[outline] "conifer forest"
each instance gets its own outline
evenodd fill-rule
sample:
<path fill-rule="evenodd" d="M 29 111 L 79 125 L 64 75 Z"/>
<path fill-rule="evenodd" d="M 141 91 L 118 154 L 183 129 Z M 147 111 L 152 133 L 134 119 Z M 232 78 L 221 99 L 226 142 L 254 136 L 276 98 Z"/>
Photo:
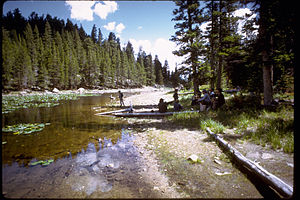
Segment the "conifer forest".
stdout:
<path fill-rule="evenodd" d="M 33 12 L 27 20 L 23 17 L 17 8 L 13 13 L 9 12 L 3 19 L 2 33 L 3 37 L 2 43 L 3 55 L 2 83 L 3 89 L 10 90 L 33 89 L 37 90 L 58 88 L 59 89 L 75 89 L 80 87 L 91 88 L 97 88 L 138 87 L 143 85 L 168 84 L 170 80 L 171 75 L 168 69 L 168 63 L 166 60 L 163 66 L 156 56 L 155 58 L 141 50 L 138 54 L 136 60 L 131 42 L 128 42 L 125 48 L 121 48 L 120 41 L 112 31 L 107 38 L 103 38 L 101 31 L 94 25 L 90 36 L 83 30 L 82 25 L 80 28 L 69 20 L 66 23 L 62 20 L 49 16 L 39 16 Z"/>
<path fill-rule="evenodd" d="M 86 33 L 83 28 L 73 24 L 69 19 L 65 21 L 49 15 L 38 16 L 34 11 L 26 20 L 21 14 L 18 8 L 2 17 L 2 90 L 12 90 L 33 89 L 37 90 L 58 88 L 59 89 L 75 89 L 80 87 L 91 88 L 115 88 L 138 87 L 143 85 L 152 86 L 156 84 L 176 87 L 180 84 L 198 91 L 200 85 L 208 85 L 213 88 L 234 88 L 238 86 L 247 91 L 262 93 L 267 97 L 265 104 L 270 104 L 273 92 L 290 92 L 294 90 L 295 41 L 295 6 L 278 0 L 272 1 L 209 1 L 175 1 L 177 8 L 173 10 L 173 16 L 172 21 L 176 22 L 174 29 L 174 35 L 169 39 L 176 43 L 179 49 L 173 52 L 176 56 L 185 56 L 184 64 L 170 72 L 167 59 L 163 64 L 159 61 L 157 56 L 147 55 L 141 48 L 139 52 L 134 52 L 132 45 L 129 41 L 125 47 L 121 48 L 120 41 L 112 31 L 107 38 L 104 38 L 100 29 L 94 25 L 90 34 Z M 250 7 L 256 17 L 249 17 L 238 32 L 240 18 L 233 15 L 236 10 L 246 6 Z M 205 22 L 207 26 L 206 31 L 200 28 Z"/>

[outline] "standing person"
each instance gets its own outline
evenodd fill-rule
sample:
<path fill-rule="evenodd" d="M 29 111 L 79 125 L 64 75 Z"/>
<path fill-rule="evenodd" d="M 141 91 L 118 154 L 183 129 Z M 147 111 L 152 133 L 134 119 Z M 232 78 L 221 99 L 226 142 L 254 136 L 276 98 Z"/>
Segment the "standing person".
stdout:
<path fill-rule="evenodd" d="M 178 100 L 178 89 L 175 89 L 174 96 L 173 94 L 174 102 L 177 100 Z"/>
<path fill-rule="evenodd" d="M 122 105 L 125 106 L 123 99 L 123 94 L 119 89 L 118 93 L 119 92 L 120 106 L 122 107 Z"/>

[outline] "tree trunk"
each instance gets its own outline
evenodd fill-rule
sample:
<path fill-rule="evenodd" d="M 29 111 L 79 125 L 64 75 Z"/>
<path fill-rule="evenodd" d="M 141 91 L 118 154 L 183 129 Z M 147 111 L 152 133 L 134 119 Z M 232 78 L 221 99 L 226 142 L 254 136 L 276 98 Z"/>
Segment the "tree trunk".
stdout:
<path fill-rule="evenodd" d="M 223 48 L 223 43 L 222 39 L 223 41 L 222 24 L 222 20 L 223 16 L 222 9 L 223 7 L 222 0 L 220 0 L 219 5 L 219 12 L 221 13 L 219 17 L 219 52 L 221 52 Z M 217 88 L 221 88 L 222 71 L 223 65 L 222 67 L 223 63 L 223 60 L 222 55 L 219 55 L 219 61 L 217 71 L 217 81 L 216 86 Z"/>
<path fill-rule="evenodd" d="M 264 63 L 263 68 L 263 76 L 264 94 L 264 105 L 271 105 L 273 99 L 272 78 L 272 65 Z"/>
<path fill-rule="evenodd" d="M 268 29 L 269 25 L 270 22 L 268 21 L 269 15 L 269 10 L 271 5 L 271 1 L 261 1 L 260 4 L 260 17 L 259 24 L 260 26 L 259 31 L 259 36 L 262 49 L 261 51 L 263 68 L 263 73 L 264 101 L 264 105 L 266 106 L 271 105 L 273 96 L 273 88 L 272 90 L 273 82 L 272 84 L 273 68 L 272 63 L 270 58 L 272 54 L 272 44 L 273 46 L 272 32 Z"/>
<path fill-rule="evenodd" d="M 211 59 L 210 57 L 211 72 L 212 76 L 210 80 L 210 87 L 213 88 L 214 88 L 215 84 L 215 51 L 215 41 L 214 34 L 213 34 L 215 29 L 214 25 L 215 21 L 214 14 L 214 1 L 212 0 L 211 3 L 211 34 L 210 38 L 211 48 Z"/>

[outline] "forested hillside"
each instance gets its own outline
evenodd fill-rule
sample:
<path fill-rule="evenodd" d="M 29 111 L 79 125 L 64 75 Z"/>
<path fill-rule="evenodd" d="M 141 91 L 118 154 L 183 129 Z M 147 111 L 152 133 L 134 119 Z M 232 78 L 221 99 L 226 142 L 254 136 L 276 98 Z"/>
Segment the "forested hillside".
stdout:
<path fill-rule="evenodd" d="M 111 88 L 124 87 L 138 87 L 143 85 L 166 84 L 170 84 L 172 75 L 169 70 L 167 61 L 162 65 L 156 56 L 154 60 L 151 55 L 147 55 L 144 51 L 140 50 L 136 59 L 131 42 L 128 42 L 125 48 L 121 48 L 120 41 L 112 31 L 107 38 L 103 38 L 100 28 L 99 29 L 94 25 L 90 36 L 85 32 L 82 26 L 80 28 L 68 19 L 66 23 L 62 20 L 49 16 L 39 16 L 33 12 L 26 20 L 17 8 L 14 12 L 8 12 L 7 15 L 2 17 L 2 57 L 3 61 L 2 66 L 2 89 L 7 90 L 12 90 L 33 89 L 37 90 L 58 88 L 59 89 L 75 89 L 80 87 L 91 88 L 100 88 L 107 87 Z"/>

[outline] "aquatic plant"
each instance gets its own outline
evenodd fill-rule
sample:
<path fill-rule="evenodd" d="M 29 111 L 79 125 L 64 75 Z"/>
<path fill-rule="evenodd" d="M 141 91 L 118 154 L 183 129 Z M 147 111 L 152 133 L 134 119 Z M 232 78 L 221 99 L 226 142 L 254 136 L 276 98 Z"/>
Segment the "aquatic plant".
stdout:
<path fill-rule="evenodd" d="M 2 128 L 2 132 L 13 132 L 14 135 L 27 134 L 29 134 L 35 132 L 42 131 L 46 125 L 50 125 L 50 123 L 35 123 L 33 124 L 19 124 L 7 126 L 4 128 Z"/>
<path fill-rule="evenodd" d="M 71 100 L 75 100 L 79 97 L 78 96 L 77 94 L 48 94 L 44 95 L 38 95 L 18 96 L 3 96 L 2 99 L 2 114 L 8 113 L 21 108 L 25 108 L 44 107 L 51 107 L 59 105 L 62 101 Z"/>
<path fill-rule="evenodd" d="M 53 162 L 55 161 L 52 159 L 48 159 L 50 160 L 41 160 L 34 162 L 33 162 L 28 165 L 34 166 L 40 164 L 43 166 L 46 166 L 52 163 Z"/>

